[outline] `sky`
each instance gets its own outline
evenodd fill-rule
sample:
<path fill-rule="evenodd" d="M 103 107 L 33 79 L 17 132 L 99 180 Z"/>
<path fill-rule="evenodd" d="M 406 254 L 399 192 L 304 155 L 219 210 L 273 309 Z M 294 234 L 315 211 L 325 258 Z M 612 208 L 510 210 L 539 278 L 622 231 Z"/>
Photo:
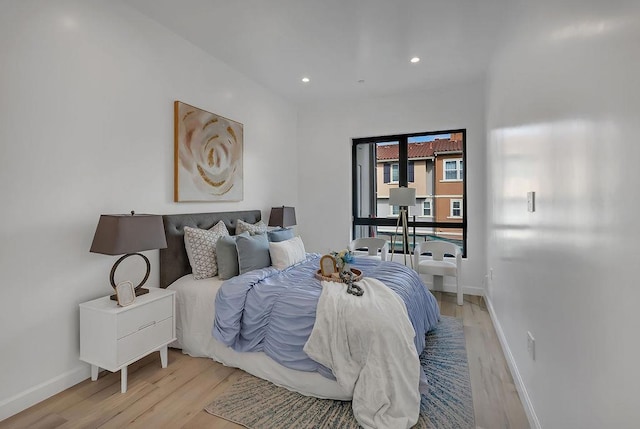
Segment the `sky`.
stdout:
<path fill-rule="evenodd" d="M 409 143 L 414 143 L 427 142 L 432 141 L 436 139 L 443 139 L 450 138 L 451 134 L 447 133 L 448 134 L 442 134 L 423 136 L 410 137 L 408 140 Z M 397 140 L 392 142 L 383 142 L 377 144 L 380 145 L 385 145 L 398 144 Z"/>
<path fill-rule="evenodd" d="M 451 134 L 441 134 L 437 135 L 433 135 L 414 137 L 409 138 L 408 141 L 410 143 L 426 142 L 435 140 L 436 139 L 442 139 L 449 138 Z"/>

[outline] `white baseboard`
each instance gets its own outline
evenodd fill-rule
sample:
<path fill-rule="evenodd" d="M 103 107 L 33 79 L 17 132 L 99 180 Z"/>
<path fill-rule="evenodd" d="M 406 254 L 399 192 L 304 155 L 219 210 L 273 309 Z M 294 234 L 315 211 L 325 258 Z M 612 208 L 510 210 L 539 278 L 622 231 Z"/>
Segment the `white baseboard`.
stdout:
<path fill-rule="evenodd" d="M 0 402 L 0 421 L 8 418 L 68 388 L 73 386 L 90 377 L 90 370 L 88 365 L 83 365 L 26 390 Z"/>
<path fill-rule="evenodd" d="M 500 343 L 501 345 L 511 373 L 514 380 L 515 386 L 520 398 L 531 427 L 535 429 L 542 429 L 525 386 L 507 342 L 504 332 L 493 308 L 490 298 L 485 295 L 485 301 Z"/>

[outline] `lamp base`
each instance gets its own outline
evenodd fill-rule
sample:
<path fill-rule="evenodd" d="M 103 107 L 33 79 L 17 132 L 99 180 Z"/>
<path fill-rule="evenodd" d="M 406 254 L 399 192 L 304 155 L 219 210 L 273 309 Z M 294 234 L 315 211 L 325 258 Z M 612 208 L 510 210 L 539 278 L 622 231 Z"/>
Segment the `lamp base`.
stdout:
<path fill-rule="evenodd" d="M 143 288 L 139 287 L 135 289 L 134 288 L 135 296 L 140 296 L 149 293 L 149 291 L 147 288 Z M 114 295 L 110 295 L 110 299 L 113 300 L 117 300 L 117 294 L 112 294 Z"/>
<path fill-rule="evenodd" d="M 391 245 L 391 254 L 390 261 L 393 261 L 393 257 L 395 253 L 395 246 L 398 235 L 398 229 L 402 227 L 402 252 L 404 259 L 404 265 L 406 265 L 407 256 L 409 256 L 410 263 L 412 268 L 414 268 L 413 263 L 413 259 L 412 255 L 406 253 L 408 246 L 408 228 L 407 211 L 404 207 L 400 209 L 400 213 L 398 217 L 395 232 L 392 236 Z"/>
<path fill-rule="evenodd" d="M 150 263 L 147 257 L 140 253 L 134 253 L 130 254 L 127 254 L 118 259 L 112 268 L 110 275 L 110 282 L 115 291 L 117 285 L 116 285 L 114 277 L 115 277 L 115 272 L 119 264 L 125 259 L 130 256 L 136 255 L 141 257 L 145 261 L 147 270 L 145 276 L 138 286 L 136 286 L 134 290 L 135 292 L 135 296 L 143 295 L 149 292 L 148 289 L 142 289 L 143 284 L 147 281 L 150 273 Z M 110 300 L 117 300 L 117 294 L 110 295 Z"/>

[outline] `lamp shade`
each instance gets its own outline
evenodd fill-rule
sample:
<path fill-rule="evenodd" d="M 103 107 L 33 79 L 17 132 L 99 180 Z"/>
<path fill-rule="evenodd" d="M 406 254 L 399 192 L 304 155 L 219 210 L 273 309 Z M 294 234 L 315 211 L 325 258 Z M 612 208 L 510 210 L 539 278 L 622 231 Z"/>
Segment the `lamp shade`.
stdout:
<path fill-rule="evenodd" d="M 399 188 L 391 188 L 389 191 L 389 205 L 394 206 L 416 206 L 416 188 L 397 187 Z"/>
<path fill-rule="evenodd" d="M 273 207 L 270 214 L 268 226 L 278 226 L 283 228 L 291 226 L 296 225 L 295 208 L 282 206 L 283 207 Z"/>
<path fill-rule="evenodd" d="M 158 215 L 140 214 L 117 214 L 113 215 L 101 215 L 95 233 L 90 252 L 111 255 L 129 254 L 147 250 L 167 248 L 167 246 L 162 217 Z"/>

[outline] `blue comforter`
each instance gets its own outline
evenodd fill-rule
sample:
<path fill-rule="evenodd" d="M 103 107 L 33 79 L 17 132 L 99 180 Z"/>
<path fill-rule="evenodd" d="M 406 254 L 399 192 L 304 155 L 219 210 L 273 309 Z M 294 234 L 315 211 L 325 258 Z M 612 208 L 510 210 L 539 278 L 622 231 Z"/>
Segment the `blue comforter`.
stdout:
<path fill-rule="evenodd" d="M 319 373 L 329 378 L 334 378 L 330 370 L 309 358 L 303 350 L 314 326 L 317 303 L 322 291 L 321 281 L 314 277 L 319 267 L 319 254 L 308 254 L 306 261 L 281 271 L 271 267 L 252 271 L 225 281 L 217 294 L 215 304 L 215 319 L 212 333 L 217 340 L 239 352 L 263 352 L 278 363 L 292 369 Z M 356 257 L 352 266 L 361 270 L 364 276 L 377 278 L 403 299 L 416 334 L 414 341 L 419 355 L 425 346 L 425 334 L 437 325 L 439 318 L 439 309 L 436 299 L 425 287 L 415 271 L 399 263 L 383 262 L 373 259 Z"/>

